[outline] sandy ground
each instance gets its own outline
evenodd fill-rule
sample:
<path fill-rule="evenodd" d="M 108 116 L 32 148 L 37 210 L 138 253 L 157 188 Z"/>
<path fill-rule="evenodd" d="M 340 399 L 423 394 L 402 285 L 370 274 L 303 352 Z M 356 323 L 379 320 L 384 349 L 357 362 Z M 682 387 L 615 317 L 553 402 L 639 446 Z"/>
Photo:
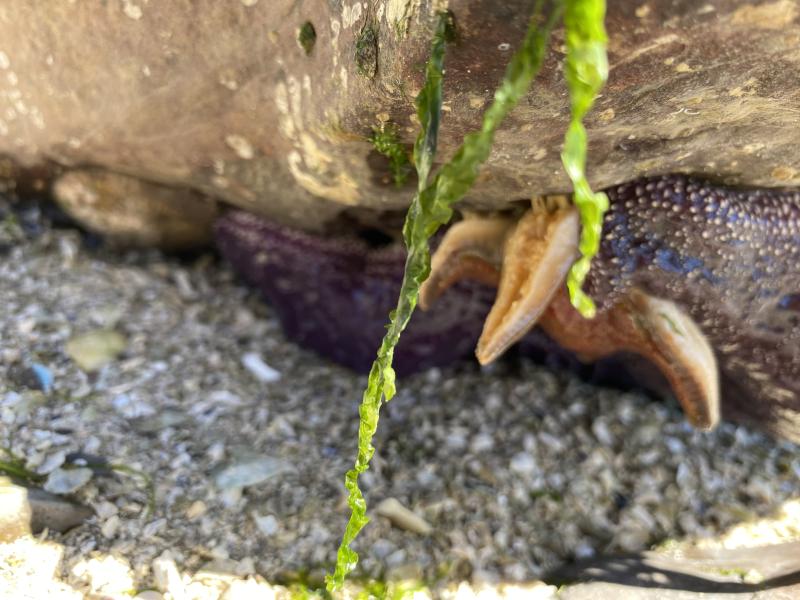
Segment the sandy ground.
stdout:
<path fill-rule="evenodd" d="M 153 252 L 117 252 L 89 243 L 77 230 L 52 229 L 33 208 L 3 220 L 0 273 L 0 442 L 46 480 L 44 486 L 92 508 L 96 516 L 65 534 L 49 532 L 0 546 L 0 598 L 208 598 L 287 597 L 301 595 L 298 586 L 317 588 L 332 563 L 347 516 L 342 480 L 354 457 L 358 406 L 365 378 L 329 364 L 286 341 L 268 307 L 213 255 L 178 260 Z M 696 433 L 685 422 L 675 403 L 658 402 L 640 394 L 597 388 L 516 358 L 483 370 L 470 362 L 400 380 L 398 396 L 384 409 L 373 467 L 361 481 L 374 518 L 356 544 L 362 558 L 357 577 L 382 582 L 408 581 L 426 590 L 417 597 L 552 597 L 558 592 L 539 581 L 571 561 L 612 553 L 702 545 L 735 547 L 800 539 L 800 456 L 799 447 L 726 422 L 712 433 Z M 144 473 L 152 481 L 156 503 L 150 512 L 147 480 L 134 474 L 90 466 L 98 460 Z M 734 579 L 758 578 L 758 574 L 733 573 Z"/>

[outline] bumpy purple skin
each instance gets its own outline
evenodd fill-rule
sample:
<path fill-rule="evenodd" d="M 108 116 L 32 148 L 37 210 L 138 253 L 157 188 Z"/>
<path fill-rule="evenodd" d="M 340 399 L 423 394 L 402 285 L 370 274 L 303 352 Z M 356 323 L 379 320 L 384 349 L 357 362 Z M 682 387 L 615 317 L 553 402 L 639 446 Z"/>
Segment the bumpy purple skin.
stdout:
<path fill-rule="evenodd" d="M 601 250 L 591 269 L 586 289 L 603 310 L 634 286 L 679 304 L 696 321 L 714 348 L 720 368 L 723 417 L 751 423 L 776 435 L 800 442 L 800 191 L 740 190 L 714 186 L 682 175 L 640 180 L 607 190 L 611 207 L 605 218 Z M 395 305 L 406 257 L 400 245 L 373 248 L 356 237 L 325 238 L 281 227 L 244 212 L 231 212 L 216 224 L 216 238 L 221 251 L 248 281 L 258 286 L 274 307 L 290 339 L 356 371 L 367 372 L 383 333 L 388 313 Z M 495 291 L 476 284 L 461 283 L 448 291 L 428 313 L 417 311 L 395 354 L 397 373 L 404 374 L 471 355 Z M 614 357 L 587 367 L 536 329 L 521 342 L 520 351 L 546 364 L 569 369 L 592 381 L 628 386 L 638 384 L 661 393 L 668 391 L 665 381 L 652 366 L 635 356 Z"/>
<path fill-rule="evenodd" d="M 324 237 L 283 227 L 242 211 L 232 211 L 215 224 L 216 243 L 220 251 L 247 282 L 259 288 L 275 310 L 288 337 L 304 347 L 360 373 L 368 372 L 385 329 L 389 312 L 395 307 L 405 262 L 405 252 L 400 243 L 374 248 L 354 236 Z M 416 311 L 396 351 L 395 366 L 399 374 L 408 375 L 432 366 L 444 366 L 462 358 L 471 358 L 485 318 L 497 291 L 478 284 L 461 282 L 448 290 L 428 312 Z M 527 335 L 518 347 L 519 353 L 551 368 L 572 371 L 588 381 L 622 387 L 645 386 L 661 392 L 668 391 L 666 383 L 654 369 L 646 379 L 631 377 L 624 367 L 637 359 L 629 355 L 620 360 L 604 360 L 591 365 L 583 364 L 571 353 L 561 348 L 537 328 Z"/>
<path fill-rule="evenodd" d="M 323 237 L 279 226 L 247 213 L 235 210 L 220 219 L 215 226 L 217 245 L 222 253 L 246 280 L 260 289 L 276 312 L 287 336 L 300 345 L 359 372 L 368 372 L 384 333 L 389 313 L 395 307 L 403 274 L 406 253 L 400 243 L 373 248 L 367 242 L 353 236 Z M 447 292 L 429 312 L 417 311 L 395 351 L 394 366 L 398 375 L 406 375 L 427 367 L 445 365 L 472 354 L 494 296 L 494 289 L 464 281 Z"/>
<path fill-rule="evenodd" d="M 653 295 L 674 301 L 693 317 L 714 348 L 720 369 L 723 417 L 750 422 L 778 436 L 800 441 L 800 212 L 800 191 L 742 190 L 720 187 L 683 176 L 667 176 L 631 182 L 607 191 L 611 205 L 604 222 L 601 251 L 590 272 L 587 291 L 606 306 L 634 285 Z"/>

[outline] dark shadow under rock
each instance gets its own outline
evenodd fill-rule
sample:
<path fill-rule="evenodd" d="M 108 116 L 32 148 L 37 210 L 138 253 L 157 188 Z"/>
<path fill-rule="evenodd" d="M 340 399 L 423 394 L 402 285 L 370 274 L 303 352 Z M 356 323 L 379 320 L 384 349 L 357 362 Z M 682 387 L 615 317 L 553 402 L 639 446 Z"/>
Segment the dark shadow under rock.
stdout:
<path fill-rule="evenodd" d="M 247 281 L 260 289 L 277 313 L 287 337 L 302 346 L 358 372 L 368 372 L 385 329 L 389 313 L 396 306 L 405 260 L 405 250 L 399 243 L 372 248 L 367 241 L 354 236 L 323 237 L 276 225 L 254 215 L 235 211 L 216 223 L 216 239 L 221 252 Z M 399 375 L 409 374 L 424 368 L 449 364 L 472 353 L 494 296 L 494 290 L 477 284 L 463 282 L 441 298 L 434 309 L 427 312 L 417 311 L 395 351 L 394 366 Z"/>

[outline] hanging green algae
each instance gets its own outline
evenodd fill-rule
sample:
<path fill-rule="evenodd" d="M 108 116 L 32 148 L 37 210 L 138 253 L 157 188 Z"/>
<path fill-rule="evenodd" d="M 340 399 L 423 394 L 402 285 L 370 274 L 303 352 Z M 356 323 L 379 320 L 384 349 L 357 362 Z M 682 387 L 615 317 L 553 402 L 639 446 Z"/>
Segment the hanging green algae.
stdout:
<path fill-rule="evenodd" d="M 397 307 L 390 315 L 389 325 L 369 374 L 367 386 L 359 410 L 358 450 L 354 468 L 346 472 L 345 481 L 351 514 L 337 554 L 335 572 L 326 576 L 327 590 L 332 592 L 342 587 L 345 577 L 357 566 L 358 554 L 349 547 L 369 519 L 366 515 L 366 503 L 358 486 L 358 476 L 366 470 L 374 453 L 372 439 L 377 428 L 380 407 L 383 402 L 391 400 L 395 393 L 395 374 L 392 366 L 393 352 L 416 304 L 419 288 L 429 269 L 427 238 L 423 239 L 422 248 L 414 246 L 407 237 L 406 244 L 409 249 Z M 417 99 L 417 111 L 422 128 L 414 147 L 414 162 L 419 176 L 418 189 L 408 213 L 404 234 L 408 228 L 408 223 L 416 219 L 421 221 L 420 198 L 425 187 L 436 148 L 438 129 L 441 115 L 442 77 L 444 53 L 444 19 L 440 19 L 433 42 L 426 73 L 426 84 Z"/>
<path fill-rule="evenodd" d="M 585 169 L 587 150 L 587 135 L 581 120 L 592 106 L 608 75 L 608 67 L 606 51 L 606 33 L 604 28 L 605 0 L 567 0 L 564 20 L 566 32 L 567 52 L 565 73 L 570 92 L 571 106 L 571 121 L 566 134 L 562 158 L 562 163 L 573 184 L 574 190 L 573 200 L 581 215 L 582 229 L 579 247 L 581 256 L 568 273 L 567 283 L 572 303 L 584 317 L 592 318 L 596 311 L 594 303 L 581 289 L 590 268 L 591 260 L 598 252 L 602 230 L 603 215 L 608 208 L 608 200 L 605 194 L 592 192 L 586 178 Z"/>
<path fill-rule="evenodd" d="M 332 592 L 341 588 L 345 578 L 356 566 L 359 555 L 349 547 L 367 522 L 366 503 L 358 486 L 358 476 L 366 470 L 374 453 L 372 439 L 377 428 L 380 407 L 395 395 L 395 375 L 392 365 L 394 349 L 417 303 L 420 286 L 430 272 L 429 238 L 452 217 L 452 205 L 462 198 L 475 182 L 481 165 L 489 156 L 497 127 L 525 94 L 541 66 L 551 30 L 560 17 L 561 9 L 555 9 L 543 26 L 541 12 L 543 1 L 539 0 L 522 46 L 513 57 L 491 105 L 484 114 L 481 130 L 467 135 L 452 159 L 439 170 L 432 183 L 427 184 L 435 154 L 441 113 L 444 48 L 451 17 L 445 13 L 440 15 L 426 71 L 426 82 L 417 99 L 417 114 L 422 127 L 414 148 L 414 161 L 418 176 L 418 189 L 409 208 L 403 231 L 407 254 L 404 276 L 396 309 L 391 313 L 388 328 L 370 372 L 367 385 L 359 411 L 358 452 L 354 468 L 347 472 L 345 482 L 351 514 L 338 552 L 335 572 L 326 576 L 327 589 Z"/>

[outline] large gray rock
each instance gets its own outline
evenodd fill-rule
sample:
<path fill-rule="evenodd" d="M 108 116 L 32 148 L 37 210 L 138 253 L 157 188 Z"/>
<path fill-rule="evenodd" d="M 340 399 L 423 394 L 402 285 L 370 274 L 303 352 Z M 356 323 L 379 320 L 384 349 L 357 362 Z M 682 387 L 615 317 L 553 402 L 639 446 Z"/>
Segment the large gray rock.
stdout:
<path fill-rule="evenodd" d="M 467 131 L 475 129 L 511 54 L 524 33 L 533 0 L 453 0 L 248 0 L 224 2 L 213 0 L 58 2 L 39 1 L 7 2 L 0 6 L 0 152 L 26 164 L 91 165 L 156 183 L 187 188 L 304 228 L 320 228 L 345 211 L 361 219 L 365 209 L 394 210 L 407 206 L 414 182 L 398 189 L 389 176 L 387 161 L 373 150 L 367 138 L 382 121 L 397 125 L 404 141 L 410 145 L 415 134 L 413 99 L 421 84 L 436 10 L 450 4 L 460 37 L 448 50 L 441 157 L 450 155 Z M 644 175 L 677 172 L 703 173 L 728 183 L 780 186 L 800 184 L 798 105 L 800 101 L 800 0 L 619 0 L 608 4 L 610 80 L 588 122 L 590 137 L 590 180 L 600 188 Z M 473 204 L 495 207 L 536 194 L 570 189 L 558 159 L 569 106 L 562 74 L 563 31 L 557 31 L 537 86 L 503 126 L 490 162 L 468 200 Z"/>

